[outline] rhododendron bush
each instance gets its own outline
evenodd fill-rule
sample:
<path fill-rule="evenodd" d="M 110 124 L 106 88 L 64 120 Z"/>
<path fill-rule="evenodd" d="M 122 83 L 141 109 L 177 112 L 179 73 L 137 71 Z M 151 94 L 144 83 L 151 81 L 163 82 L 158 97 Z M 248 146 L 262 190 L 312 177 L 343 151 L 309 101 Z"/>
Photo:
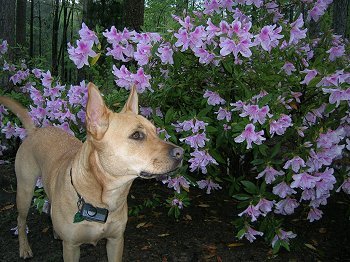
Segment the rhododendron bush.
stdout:
<path fill-rule="evenodd" d="M 11 81 L 24 95 L 11 93 L 15 97 L 20 97 L 28 106 L 30 114 L 38 126 L 56 125 L 83 139 L 87 81 L 93 81 L 101 87 L 110 106 L 114 107 L 116 102 L 122 102 L 131 86 L 136 84 L 141 100 L 140 114 L 154 121 L 162 138 L 179 144 L 187 151 L 183 168 L 171 176 L 162 178 L 162 183 L 175 191 L 166 202 L 170 209 L 169 213 L 178 217 L 181 209 L 190 204 L 188 192 L 194 187 L 200 187 L 207 195 L 226 187 L 233 198 L 241 201 L 237 207 L 241 210 L 234 222 L 238 238 L 245 238 L 252 242 L 259 236 L 270 242 L 276 253 L 282 245 L 289 250 L 289 241 L 297 235 L 283 226 L 283 219 L 288 215 L 299 213 L 311 222 L 321 219 L 324 207 L 334 192 L 350 193 L 349 168 L 345 160 L 349 156 L 350 144 L 350 81 L 348 48 L 345 40 L 328 30 L 311 39 L 308 34 L 307 23 L 320 20 L 332 0 L 302 1 L 307 9 L 304 14 L 296 12 L 290 22 L 283 12 L 284 6 L 276 1 L 249 0 L 208 0 L 194 12 L 183 17 L 173 16 L 176 26 L 164 34 L 144 32 L 140 33 L 126 29 L 119 31 L 113 26 L 98 34 L 83 23 L 77 41 L 68 45 L 69 57 L 78 69 L 90 70 L 95 77 L 76 84 L 62 83 L 47 70 L 27 67 L 24 63 L 16 65 L 6 61 L 7 44 L 5 40 L 0 47 L 3 74 L 9 75 Z M 4 107 L 0 107 L 1 132 L 4 138 L 25 137 L 25 132 Z M 0 155 L 8 144 L 2 139 Z M 104 66 L 99 65 L 102 55 Z"/>

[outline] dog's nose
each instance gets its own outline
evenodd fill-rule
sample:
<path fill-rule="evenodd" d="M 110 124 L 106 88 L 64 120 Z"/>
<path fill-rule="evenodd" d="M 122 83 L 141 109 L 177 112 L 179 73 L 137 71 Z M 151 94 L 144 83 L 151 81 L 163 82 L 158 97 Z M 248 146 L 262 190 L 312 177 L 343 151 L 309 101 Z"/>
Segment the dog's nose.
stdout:
<path fill-rule="evenodd" d="M 174 148 L 170 150 L 170 155 L 171 157 L 176 159 L 177 160 L 182 160 L 184 152 L 184 150 L 182 148 L 178 147 L 174 147 Z"/>

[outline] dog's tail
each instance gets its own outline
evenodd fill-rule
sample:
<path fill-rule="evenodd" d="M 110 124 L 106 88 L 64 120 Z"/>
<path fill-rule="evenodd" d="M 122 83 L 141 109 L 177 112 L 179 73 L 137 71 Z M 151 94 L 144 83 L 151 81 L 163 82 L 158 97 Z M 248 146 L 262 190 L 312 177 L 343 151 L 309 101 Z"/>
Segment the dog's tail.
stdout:
<path fill-rule="evenodd" d="M 2 96 L 0 96 L 0 103 L 8 108 L 19 118 L 23 125 L 25 129 L 29 132 L 34 129 L 35 129 L 35 127 L 34 123 L 29 114 L 26 108 L 25 108 L 20 104 L 14 100 L 8 97 Z"/>

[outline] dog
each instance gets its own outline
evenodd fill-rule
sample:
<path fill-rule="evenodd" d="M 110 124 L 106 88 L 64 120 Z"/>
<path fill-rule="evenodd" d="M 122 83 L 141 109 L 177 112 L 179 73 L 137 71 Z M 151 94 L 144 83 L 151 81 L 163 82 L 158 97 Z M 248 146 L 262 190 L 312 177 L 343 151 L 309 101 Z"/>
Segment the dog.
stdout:
<path fill-rule="evenodd" d="M 26 234 L 26 218 L 30 207 L 37 178 L 41 175 L 44 188 L 51 204 L 51 217 L 55 234 L 63 241 L 63 258 L 65 262 L 79 261 L 81 244 L 86 243 L 96 244 L 100 239 L 107 239 L 106 245 L 108 261 L 122 261 L 124 238 L 124 233 L 128 217 L 127 197 L 133 180 L 139 177 L 147 179 L 154 178 L 172 172 L 182 165 L 183 149 L 171 143 L 161 140 L 157 135 L 155 126 L 148 120 L 138 114 L 138 97 L 135 87 L 132 87 L 128 98 L 122 110 L 118 114 L 107 108 L 100 92 L 93 83 L 88 83 L 88 101 L 86 107 L 86 123 L 87 137 L 85 143 L 56 127 L 36 128 L 27 111 L 22 105 L 7 97 L 0 97 L 0 103 L 10 109 L 21 121 L 27 131 L 27 136 L 17 151 L 15 163 L 15 169 L 17 180 L 17 192 L 16 199 L 18 215 L 19 256 L 25 259 L 33 256 Z"/>

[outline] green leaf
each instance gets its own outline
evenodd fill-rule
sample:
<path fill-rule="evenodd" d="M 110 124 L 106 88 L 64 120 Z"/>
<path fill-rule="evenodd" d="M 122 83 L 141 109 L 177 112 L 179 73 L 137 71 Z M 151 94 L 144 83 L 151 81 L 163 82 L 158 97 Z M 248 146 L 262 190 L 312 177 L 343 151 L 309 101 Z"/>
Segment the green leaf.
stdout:
<path fill-rule="evenodd" d="M 245 180 L 240 182 L 244 185 L 245 188 L 244 189 L 249 193 L 254 194 L 258 192 L 258 189 L 256 185 L 250 181 L 247 181 Z"/>
<path fill-rule="evenodd" d="M 271 154 L 271 158 L 275 157 L 279 152 L 281 147 L 281 142 L 277 143 L 273 148 Z"/>
<path fill-rule="evenodd" d="M 222 64 L 225 70 L 231 74 L 232 74 L 232 67 L 230 63 L 225 61 L 224 59 L 222 62 Z"/>
<path fill-rule="evenodd" d="M 165 122 L 166 124 L 170 123 L 173 118 L 174 114 L 174 110 L 172 107 L 166 112 L 165 117 Z"/>
<path fill-rule="evenodd" d="M 241 239 L 246 232 L 245 228 L 242 229 L 238 232 L 236 236 L 237 236 L 238 239 Z"/>
<path fill-rule="evenodd" d="M 95 65 L 98 60 L 99 60 L 101 53 L 97 53 L 97 55 L 91 59 L 90 66 L 91 66 Z"/>
<path fill-rule="evenodd" d="M 273 248 L 273 253 L 276 254 L 278 253 L 281 245 L 281 241 L 279 240 L 278 239 L 275 243 L 274 247 Z"/>
<path fill-rule="evenodd" d="M 267 152 L 268 148 L 266 145 L 262 144 L 263 145 L 259 145 L 258 148 L 259 152 L 264 156 L 266 157 L 267 156 Z"/>
<path fill-rule="evenodd" d="M 254 166 L 260 165 L 264 163 L 265 163 L 264 159 L 253 159 L 255 160 L 251 161 L 251 164 L 256 165 Z"/>
<path fill-rule="evenodd" d="M 234 194 L 236 195 L 232 195 L 232 197 L 238 200 L 242 201 L 247 200 L 251 198 L 249 195 L 245 194 Z"/>
<path fill-rule="evenodd" d="M 79 211 L 75 214 L 74 218 L 73 223 L 77 223 L 81 222 L 85 220 L 83 216 L 81 215 Z"/>
<path fill-rule="evenodd" d="M 336 107 L 336 103 L 332 104 L 327 104 L 327 106 L 326 106 L 324 114 L 327 114 L 334 110 Z"/>
<path fill-rule="evenodd" d="M 226 162 L 222 156 L 215 150 L 210 150 L 209 152 L 212 157 L 215 157 L 213 158 L 219 162 L 219 163 L 223 164 L 227 163 Z"/>

